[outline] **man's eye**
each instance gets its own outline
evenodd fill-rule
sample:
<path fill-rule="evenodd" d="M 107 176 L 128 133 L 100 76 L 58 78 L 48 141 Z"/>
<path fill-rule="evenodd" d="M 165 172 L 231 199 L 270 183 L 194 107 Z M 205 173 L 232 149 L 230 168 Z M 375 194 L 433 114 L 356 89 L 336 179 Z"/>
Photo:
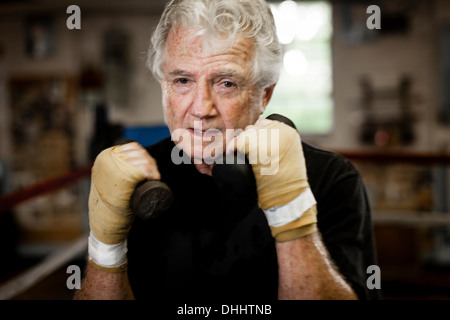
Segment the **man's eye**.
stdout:
<path fill-rule="evenodd" d="M 180 84 L 184 84 L 183 85 L 188 83 L 188 79 L 184 78 L 181 78 L 176 81 Z"/>
<path fill-rule="evenodd" d="M 229 81 L 225 81 L 224 84 L 225 87 L 230 88 L 234 86 L 234 83 Z"/>

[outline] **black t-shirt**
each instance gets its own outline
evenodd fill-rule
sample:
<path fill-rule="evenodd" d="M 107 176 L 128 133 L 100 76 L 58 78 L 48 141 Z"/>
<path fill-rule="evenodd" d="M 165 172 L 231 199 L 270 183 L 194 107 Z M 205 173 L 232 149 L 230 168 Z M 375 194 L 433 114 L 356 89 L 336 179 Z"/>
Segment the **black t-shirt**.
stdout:
<path fill-rule="evenodd" d="M 174 164 L 170 156 L 175 144 L 168 138 L 146 149 L 156 159 L 162 180 L 172 189 L 175 201 L 171 209 L 158 217 L 147 221 L 136 218 L 131 229 L 128 239 L 128 270 L 131 287 L 137 299 L 167 299 L 200 300 L 238 299 L 265 300 L 277 298 L 278 273 L 275 244 L 264 214 L 258 206 L 256 190 L 251 190 L 239 198 L 220 192 L 212 177 L 199 173 L 193 164 Z M 324 151 L 303 143 L 309 182 L 318 204 L 318 226 L 324 242 L 339 271 L 347 280 L 361 299 L 380 297 L 378 290 L 367 290 L 366 283 L 368 266 L 376 264 L 374 253 L 373 237 L 369 206 L 361 177 L 354 167 L 344 158 L 330 152 Z"/>

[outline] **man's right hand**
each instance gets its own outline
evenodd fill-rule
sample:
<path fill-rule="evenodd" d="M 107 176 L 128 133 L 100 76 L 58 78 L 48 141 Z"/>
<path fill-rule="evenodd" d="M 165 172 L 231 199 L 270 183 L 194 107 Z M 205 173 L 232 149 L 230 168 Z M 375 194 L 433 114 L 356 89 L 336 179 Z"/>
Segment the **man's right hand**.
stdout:
<path fill-rule="evenodd" d="M 155 161 L 142 146 L 135 142 L 104 149 L 97 157 L 92 168 L 91 187 L 89 198 L 89 221 L 91 232 L 89 242 L 89 263 L 108 271 L 119 271 L 126 268 L 126 241 L 133 219 L 133 214 L 130 207 L 130 198 L 137 184 L 146 179 L 160 179 L 160 174 Z"/>

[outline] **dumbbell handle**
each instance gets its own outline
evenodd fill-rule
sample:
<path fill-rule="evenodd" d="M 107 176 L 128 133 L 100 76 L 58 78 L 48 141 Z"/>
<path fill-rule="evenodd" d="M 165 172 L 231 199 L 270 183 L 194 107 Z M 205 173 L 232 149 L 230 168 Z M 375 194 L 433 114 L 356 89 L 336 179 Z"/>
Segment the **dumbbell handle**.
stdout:
<path fill-rule="evenodd" d="M 146 180 L 139 183 L 136 187 L 130 199 L 130 205 L 134 214 L 138 217 L 144 220 L 148 220 L 150 218 L 154 218 L 170 208 L 174 199 L 172 192 L 168 186 L 164 182 L 157 180 Z"/>
<path fill-rule="evenodd" d="M 171 190 L 164 182 L 157 180 L 144 180 L 137 184 L 130 199 L 130 206 L 134 214 L 138 217 L 144 220 L 156 217 L 168 209 L 172 205 L 174 197 Z M 121 140 L 116 144 L 121 145 L 135 141 L 132 140 Z"/>

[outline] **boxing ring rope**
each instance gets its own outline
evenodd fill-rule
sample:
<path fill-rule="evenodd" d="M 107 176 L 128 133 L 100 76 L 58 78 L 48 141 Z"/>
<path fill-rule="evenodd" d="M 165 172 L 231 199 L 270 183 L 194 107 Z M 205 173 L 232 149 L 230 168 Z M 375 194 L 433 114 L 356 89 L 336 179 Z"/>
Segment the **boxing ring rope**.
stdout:
<path fill-rule="evenodd" d="M 68 187 L 81 179 L 89 176 L 92 168 L 92 164 L 87 164 L 66 174 L 31 185 L 18 190 L 13 191 L 0 197 L 0 214 L 5 211 L 7 211 L 20 204 L 35 197 L 46 194 Z"/>
<path fill-rule="evenodd" d="M 34 266 L 13 278 L 0 285 L 0 300 L 8 300 L 26 291 L 48 276 L 78 255 L 83 253 L 87 247 L 87 236 L 82 236 L 60 249 L 56 250 Z M 0 197 L 0 214 L 36 197 L 51 193 L 71 186 L 80 180 L 89 177 L 91 172 L 92 164 L 87 164 L 68 173 L 26 187 L 7 194 Z"/>
<path fill-rule="evenodd" d="M 343 156 L 351 161 L 376 162 L 381 164 L 398 162 L 422 165 L 441 165 L 443 166 L 450 165 L 450 154 L 443 152 L 418 152 L 392 149 L 390 150 L 380 150 L 376 151 L 368 150 L 332 150 L 335 152 Z"/>
<path fill-rule="evenodd" d="M 63 248 L 51 254 L 42 261 L 21 274 L 8 281 L 4 284 L 0 286 L 0 300 L 9 300 L 29 289 L 39 282 L 70 261 L 76 256 L 85 251 L 87 247 L 87 237 L 83 236 Z"/>

